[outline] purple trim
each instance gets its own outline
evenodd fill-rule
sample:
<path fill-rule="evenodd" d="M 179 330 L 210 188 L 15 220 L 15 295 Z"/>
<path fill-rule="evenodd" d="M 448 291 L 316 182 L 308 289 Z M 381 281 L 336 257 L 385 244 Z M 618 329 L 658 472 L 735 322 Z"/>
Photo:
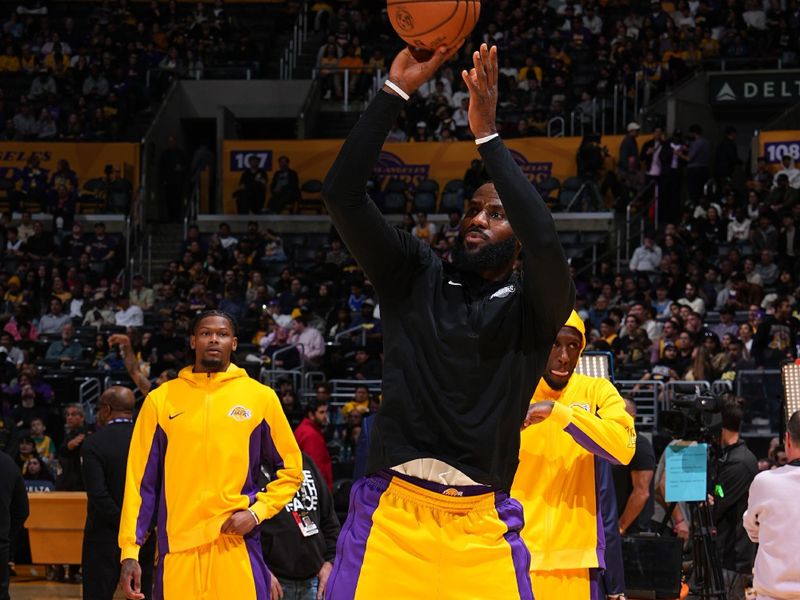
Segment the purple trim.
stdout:
<path fill-rule="evenodd" d="M 589 571 L 590 600 L 605 600 L 606 596 L 601 583 L 601 573 L 600 569 L 590 568 Z"/>
<path fill-rule="evenodd" d="M 602 506 L 601 497 L 601 479 L 598 475 L 598 465 L 600 457 L 594 456 L 595 466 L 595 477 L 596 511 L 596 525 L 597 535 L 596 554 L 598 566 L 601 570 L 606 568 L 605 554 L 606 546 L 605 531 Z"/>
<path fill-rule="evenodd" d="M 152 600 L 164 600 L 164 591 L 163 587 L 164 573 L 164 564 L 166 557 L 165 555 L 160 555 L 157 560 L 157 562 L 154 577 L 154 581 L 152 593 Z M 144 596 L 147 596 L 146 591 Z"/>
<path fill-rule="evenodd" d="M 275 471 L 284 468 L 285 464 L 273 441 L 270 428 L 265 419 L 252 431 L 249 439 L 249 469 L 241 493 L 248 496 L 250 506 L 256 501 L 256 496 L 263 489 L 258 486 L 261 464 L 265 462 L 272 466 Z"/>
<path fill-rule="evenodd" d="M 271 583 L 270 574 L 263 560 L 262 548 L 260 539 L 261 531 L 258 526 L 244 537 L 253 576 L 257 600 L 270 600 L 270 593 Z"/>
<path fill-rule="evenodd" d="M 601 447 L 584 432 L 577 427 L 574 423 L 570 423 L 564 430 L 571 435 L 578 444 L 591 453 L 608 461 L 613 465 L 620 465 L 620 462 Z"/>
<path fill-rule="evenodd" d="M 351 490 L 348 516 L 337 541 L 336 559 L 325 592 L 325 600 L 354 600 L 366 550 L 367 543 L 373 523 L 373 515 L 379 504 L 381 497 L 389 485 L 389 481 L 381 477 L 374 476 L 357 480 Z"/>
<path fill-rule="evenodd" d="M 164 485 L 164 463 L 167 447 L 167 436 L 163 429 L 158 424 L 153 435 L 148 458 L 146 463 L 139 490 L 141 502 L 136 524 L 136 543 L 140 546 L 144 544 L 145 537 L 155 523 L 156 517 L 158 518 L 158 533 L 159 551 L 163 554 L 169 553 L 166 526 L 166 505 Z"/>
<path fill-rule="evenodd" d="M 518 501 L 508 497 L 504 492 L 496 492 L 495 497 L 495 505 L 498 516 L 508 529 L 503 536 L 511 548 L 512 559 L 516 576 L 519 598 L 521 600 L 534 600 L 530 575 L 530 554 L 520 535 L 524 521 L 524 513 L 522 507 Z"/>
<path fill-rule="evenodd" d="M 393 478 L 401 479 L 426 490 L 441 494 L 448 490 L 457 490 L 459 497 L 468 497 L 488 494 L 494 491 L 491 487 L 482 485 L 470 485 L 466 486 L 446 485 L 418 478 L 390 470 L 383 470 L 375 474 L 388 482 Z"/>

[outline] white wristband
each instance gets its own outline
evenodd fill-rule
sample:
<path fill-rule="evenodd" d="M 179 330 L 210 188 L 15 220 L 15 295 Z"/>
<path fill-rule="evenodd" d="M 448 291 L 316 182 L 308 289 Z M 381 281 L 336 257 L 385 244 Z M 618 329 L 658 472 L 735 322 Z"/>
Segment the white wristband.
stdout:
<path fill-rule="evenodd" d="M 480 138 L 475 139 L 475 143 L 476 145 L 480 145 L 489 141 L 497 137 L 499 137 L 499 133 L 493 133 L 493 134 Z"/>
<path fill-rule="evenodd" d="M 399 95 L 403 100 L 408 101 L 410 96 L 397 85 L 388 79 L 385 81 L 385 85 L 391 89 Z"/>
<path fill-rule="evenodd" d="M 259 519 L 255 512 L 250 508 L 246 509 L 248 510 L 255 520 L 256 524 L 257 525 L 261 524 L 260 523 Z"/>

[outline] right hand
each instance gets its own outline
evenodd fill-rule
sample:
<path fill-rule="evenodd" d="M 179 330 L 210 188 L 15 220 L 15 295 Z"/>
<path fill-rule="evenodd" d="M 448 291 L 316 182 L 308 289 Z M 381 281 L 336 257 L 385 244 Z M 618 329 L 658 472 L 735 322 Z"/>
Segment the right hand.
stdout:
<path fill-rule="evenodd" d="M 435 52 L 413 51 L 408 47 L 404 49 L 395 57 L 390 68 L 388 79 L 409 95 L 413 94 L 419 87 L 433 77 L 437 70 L 459 50 L 461 43 L 457 47 L 450 49 L 444 46 L 438 48 Z M 388 93 L 397 94 L 387 86 L 385 89 Z"/>
<path fill-rule="evenodd" d="M 146 597 L 141 591 L 141 568 L 138 561 L 134 559 L 125 559 L 121 565 L 120 581 L 119 584 L 125 596 L 128 600 L 142 600 Z"/>
<path fill-rule="evenodd" d="M 675 524 L 674 525 L 673 530 L 677 537 L 685 542 L 689 540 L 690 531 L 686 520 L 682 520 Z"/>
<path fill-rule="evenodd" d="M 498 74 L 499 70 L 496 45 L 489 48 L 485 43 L 480 45 L 480 50 L 473 53 L 474 68 L 462 71 L 462 78 L 469 89 L 469 104 L 468 117 L 470 129 L 476 139 L 496 133 L 496 111 L 498 100 Z"/>
<path fill-rule="evenodd" d="M 131 346 L 130 338 L 124 334 L 114 334 L 109 337 L 108 342 L 109 346 L 117 345 L 117 344 L 124 348 Z"/>
<path fill-rule="evenodd" d="M 271 583 L 270 600 L 282 600 L 284 595 L 282 587 L 276 576 L 270 571 Z"/>

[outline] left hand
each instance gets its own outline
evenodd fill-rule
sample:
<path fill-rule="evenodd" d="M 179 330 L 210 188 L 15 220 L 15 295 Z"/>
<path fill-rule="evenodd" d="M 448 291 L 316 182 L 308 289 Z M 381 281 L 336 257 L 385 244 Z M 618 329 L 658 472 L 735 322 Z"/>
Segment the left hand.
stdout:
<path fill-rule="evenodd" d="M 332 570 L 333 566 L 331 562 L 325 561 L 322 566 L 318 574 L 318 589 L 316 597 L 316 600 L 321 600 L 324 598 L 324 594 L 330 574 Z"/>
<path fill-rule="evenodd" d="M 531 425 L 540 423 L 546 419 L 551 415 L 554 405 L 554 401 L 540 401 L 542 402 L 537 402 L 530 405 L 525 419 L 521 429 L 524 429 Z"/>
<path fill-rule="evenodd" d="M 469 104 L 468 117 L 470 128 L 476 139 L 496 133 L 496 110 L 498 99 L 498 63 L 496 46 L 488 47 L 486 43 L 480 45 L 480 50 L 473 53 L 474 68 L 462 71 L 462 78 L 469 89 Z"/>
<path fill-rule="evenodd" d="M 234 513 L 225 521 L 221 527 L 221 533 L 223 534 L 243 536 L 247 534 L 255 528 L 257 524 L 255 519 L 249 510 L 242 510 Z"/>

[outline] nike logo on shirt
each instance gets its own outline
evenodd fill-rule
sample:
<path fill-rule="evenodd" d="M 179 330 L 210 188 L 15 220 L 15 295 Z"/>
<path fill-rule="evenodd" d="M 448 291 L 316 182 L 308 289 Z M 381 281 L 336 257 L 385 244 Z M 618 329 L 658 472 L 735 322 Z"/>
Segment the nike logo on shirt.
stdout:
<path fill-rule="evenodd" d="M 171 420 L 183 414 L 184 414 L 185 410 L 180 412 L 173 415 L 169 415 L 169 417 L 167 417 Z"/>

